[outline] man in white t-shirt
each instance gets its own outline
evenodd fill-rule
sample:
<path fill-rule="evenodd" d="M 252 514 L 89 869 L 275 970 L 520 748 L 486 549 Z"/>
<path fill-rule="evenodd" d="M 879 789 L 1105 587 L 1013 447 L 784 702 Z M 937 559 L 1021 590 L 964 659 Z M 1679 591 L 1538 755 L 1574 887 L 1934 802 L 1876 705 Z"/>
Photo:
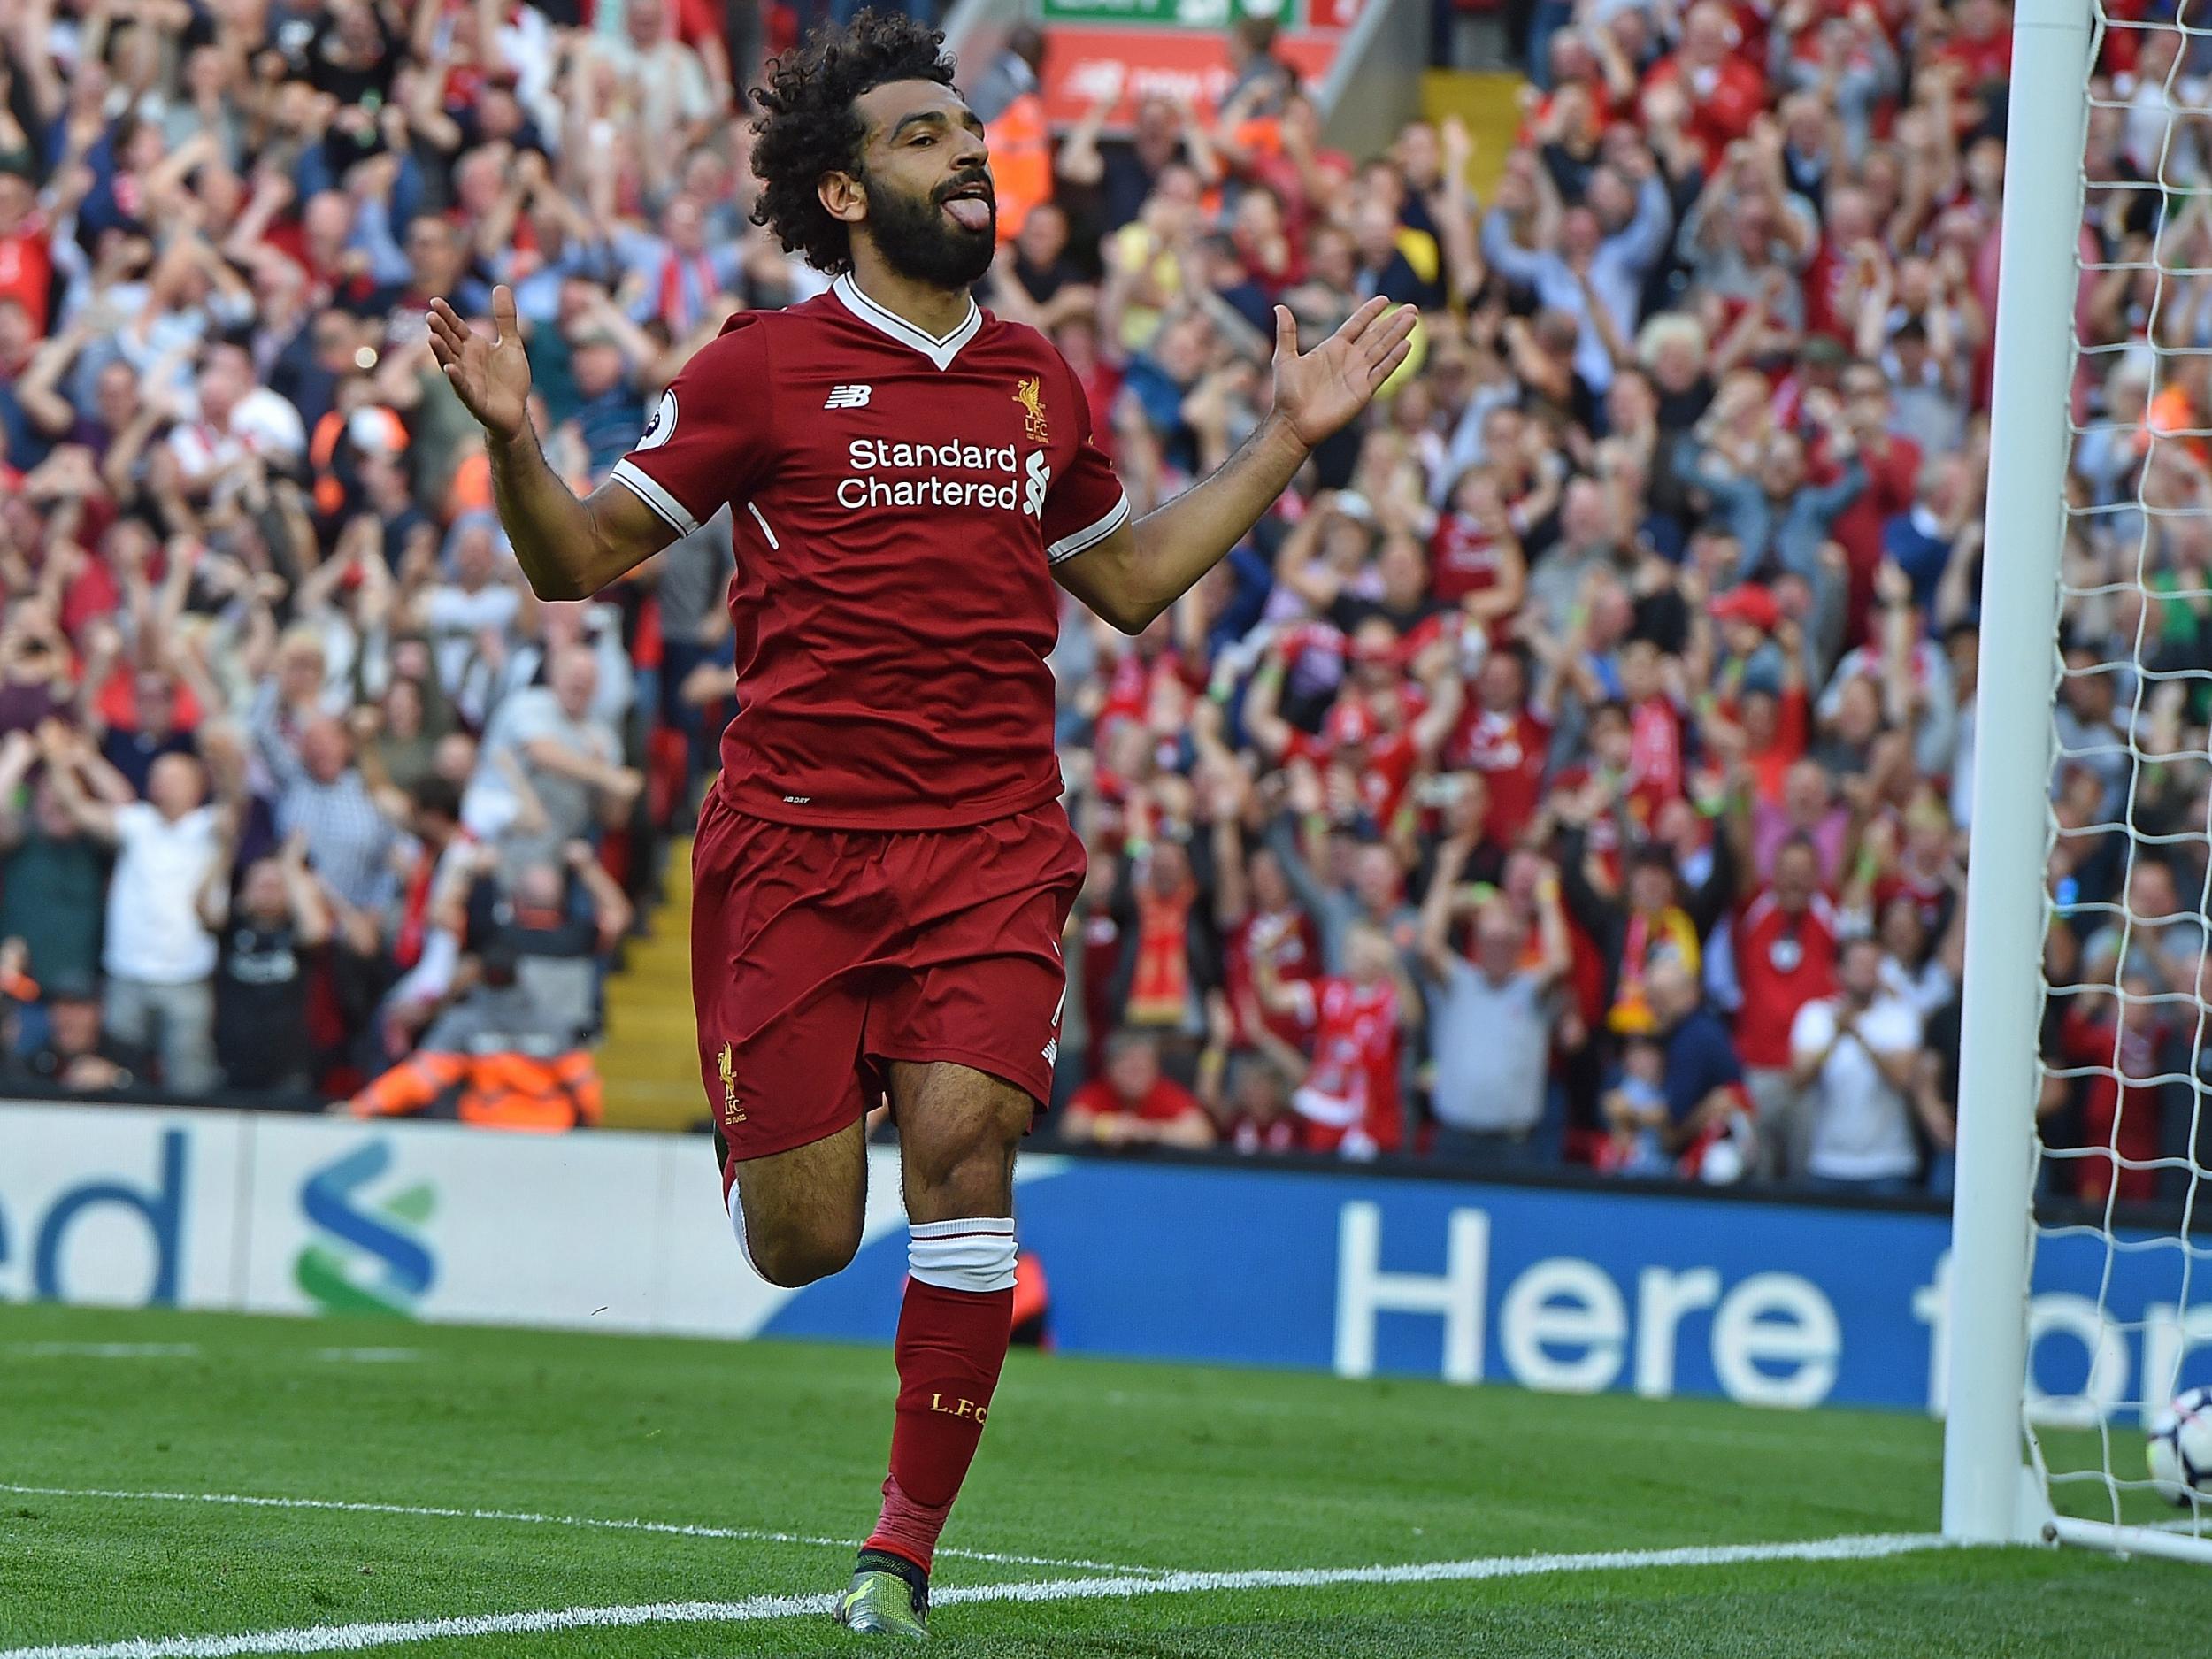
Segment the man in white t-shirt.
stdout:
<path fill-rule="evenodd" d="M 227 854 L 229 803 L 208 804 L 208 776 L 196 757 L 171 753 L 153 762 L 144 800 L 117 803 L 111 789 L 103 799 L 89 792 L 81 773 L 97 758 L 81 755 L 79 764 L 51 767 L 57 792 L 82 830 L 118 849 L 107 897 L 103 966 L 106 976 L 104 1024 L 111 1036 L 157 1053 L 165 1089 L 186 1096 L 204 1093 L 217 1082 L 212 1033 L 217 943 L 200 918 L 196 900 L 214 864 Z"/>
<path fill-rule="evenodd" d="M 1811 1134 L 1805 1173 L 1812 1186 L 1886 1196 L 1912 1191 L 1921 1159 L 1913 1130 L 1909 1094 L 1921 1046 L 1921 1020 L 1912 1006 L 1883 988 L 1881 944 L 1863 936 L 1843 945 L 1837 967 L 1838 995 L 1805 1003 L 1795 1017 L 1791 1033 L 1793 1082 L 1809 1092 Z"/>

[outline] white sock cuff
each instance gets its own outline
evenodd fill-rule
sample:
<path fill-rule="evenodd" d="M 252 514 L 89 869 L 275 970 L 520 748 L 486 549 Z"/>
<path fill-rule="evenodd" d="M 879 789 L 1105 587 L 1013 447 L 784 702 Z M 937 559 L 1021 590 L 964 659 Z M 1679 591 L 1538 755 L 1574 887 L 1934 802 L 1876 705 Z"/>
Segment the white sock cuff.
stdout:
<path fill-rule="evenodd" d="M 733 1182 L 726 1198 L 736 1242 L 748 1265 L 757 1276 L 765 1279 L 752 1255 L 746 1229 L 740 1192 Z"/>
<path fill-rule="evenodd" d="M 910 1224 L 910 1274 L 913 1279 L 939 1288 L 979 1294 L 1010 1290 L 1016 1282 L 1017 1248 L 1012 1217 L 983 1217 Z"/>

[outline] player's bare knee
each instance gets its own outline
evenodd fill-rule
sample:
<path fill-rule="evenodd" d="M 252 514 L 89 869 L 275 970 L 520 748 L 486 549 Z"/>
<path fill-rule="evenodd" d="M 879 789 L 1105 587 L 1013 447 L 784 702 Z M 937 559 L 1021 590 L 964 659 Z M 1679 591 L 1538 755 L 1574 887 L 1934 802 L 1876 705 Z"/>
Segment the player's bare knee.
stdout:
<path fill-rule="evenodd" d="M 962 1122 L 953 1133 L 932 1136 L 910 1152 L 907 1176 L 910 1195 L 934 1213 L 965 1215 L 1003 1213 L 1010 1185 L 1012 1163 L 1022 1129 L 990 1115 Z"/>
<path fill-rule="evenodd" d="M 785 1288 L 797 1288 L 836 1273 L 850 1263 L 857 1249 L 858 1234 L 840 1229 L 778 1226 L 748 1233 L 747 1252 L 756 1271 L 771 1284 Z"/>
<path fill-rule="evenodd" d="M 764 1280 L 783 1288 L 796 1288 L 841 1271 L 856 1255 L 860 1239 L 860 1217 L 856 1213 L 848 1220 L 806 1214 L 757 1214 L 749 1207 L 744 1213 L 743 1250 L 754 1269 Z"/>

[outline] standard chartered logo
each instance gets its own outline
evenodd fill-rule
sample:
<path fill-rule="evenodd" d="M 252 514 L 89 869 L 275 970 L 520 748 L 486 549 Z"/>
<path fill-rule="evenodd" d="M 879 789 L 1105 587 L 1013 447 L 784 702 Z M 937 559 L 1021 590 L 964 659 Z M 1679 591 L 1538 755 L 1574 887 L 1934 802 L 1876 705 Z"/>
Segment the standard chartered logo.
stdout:
<path fill-rule="evenodd" d="M 435 1190 L 428 1182 L 413 1183 L 376 1198 L 367 1192 L 386 1175 L 393 1158 L 388 1141 L 372 1141 L 312 1172 L 301 1187 L 303 1214 L 321 1236 L 301 1250 L 294 1266 L 296 1283 L 324 1312 L 408 1317 L 435 1278 L 435 1262 L 415 1232 L 435 1210 Z"/>
<path fill-rule="evenodd" d="M 1041 451 L 1030 451 L 1025 463 L 1015 445 L 990 447 L 954 441 L 939 443 L 904 443 L 863 438 L 850 441 L 847 449 L 850 473 L 838 481 L 833 494 L 840 507 L 854 511 L 902 507 L 979 508 L 1022 512 L 1041 519 L 1052 472 Z"/>

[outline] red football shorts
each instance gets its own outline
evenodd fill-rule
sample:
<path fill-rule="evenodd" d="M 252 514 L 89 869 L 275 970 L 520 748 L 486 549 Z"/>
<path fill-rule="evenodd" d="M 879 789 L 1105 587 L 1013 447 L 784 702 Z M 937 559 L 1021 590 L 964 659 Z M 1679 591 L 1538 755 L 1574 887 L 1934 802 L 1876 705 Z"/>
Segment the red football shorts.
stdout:
<path fill-rule="evenodd" d="M 1041 1103 L 1048 1101 L 1065 981 L 1059 937 L 1086 871 L 1084 849 L 1058 803 L 968 828 L 877 833 L 789 826 L 741 813 L 710 790 L 694 843 L 693 980 L 703 1079 L 730 1166 L 824 1139 L 854 1122 L 884 1096 L 888 1062 L 956 1062 L 1011 1082 Z"/>

